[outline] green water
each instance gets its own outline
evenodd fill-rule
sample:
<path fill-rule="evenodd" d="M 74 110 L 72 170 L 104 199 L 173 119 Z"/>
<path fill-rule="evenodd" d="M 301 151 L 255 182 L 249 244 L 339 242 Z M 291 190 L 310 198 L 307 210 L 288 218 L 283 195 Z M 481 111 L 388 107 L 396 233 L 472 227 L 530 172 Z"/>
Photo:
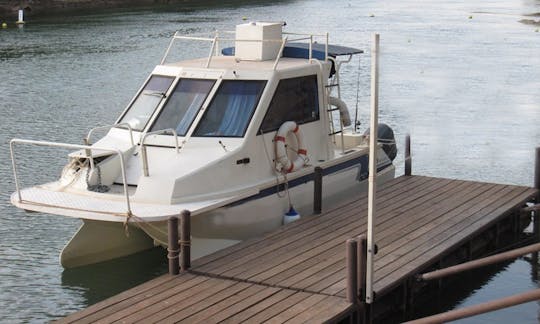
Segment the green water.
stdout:
<path fill-rule="evenodd" d="M 301 1 L 234 2 L 206 6 L 166 8 L 50 18 L 32 18 L 22 30 L 12 26 L 0 30 L 0 230 L 0 318 L 2 322 L 44 322 L 78 310 L 166 271 L 166 257 L 160 249 L 107 263 L 64 272 L 58 262 L 58 254 L 81 223 L 77 220 L 42 214 L 27 214 L 9 205 L 9 196 L 14 189 L 9 158 L 8 141 L 13 137 L 78 143 L 91 127 L 112 123 L 149 73 L 160 60 L 173 33 L 178 30 L 185 33 L 229 29 L 246 17 L 252 20 L 283 20 L 288 23 L 287 30 L 320 33 L 328 31 L 332 43 L 368 49 L 372 32 L 381 33 L 380 119 L 394 127 L 402 153 L 404 133 L 412 133 L 415 174 L 525 185 L 532 185 L 533 148 L 540 145 L 540 34 L 537 26 L 519 21 L 539 19 L 540 1 L 505 0 L 488 3 L 480 0 L 443 2 L 433 0 L 417 1 L 339 1 L 305 0 Z M 471 283 L 468 292 L 445 304 L 469 305 L 539 287 L 531 272 L 537 269 L 523 258 L 501 268 L 479 284 Z M 42 149 L 22 150 L 19 159 L 23 185 L 32 185 L 55 179 L 66 159 L 64 151 Z M 361 67 L 356 59 L 344 73 L 342 81 L 345 99 L 354 109 L 356 92 L 356 72 L 360 72 L 360 121 L 367 124 L 369 101 L 369 58 L 368 54 L 361 56 Z M 465 321 L 536 323 L 540 307 L 534 302 Z M 180 56 L 206 55 L 207 50 L 199 43 L 182 49 Z M 401 171 L 402 157 L 395 161 Z"/>

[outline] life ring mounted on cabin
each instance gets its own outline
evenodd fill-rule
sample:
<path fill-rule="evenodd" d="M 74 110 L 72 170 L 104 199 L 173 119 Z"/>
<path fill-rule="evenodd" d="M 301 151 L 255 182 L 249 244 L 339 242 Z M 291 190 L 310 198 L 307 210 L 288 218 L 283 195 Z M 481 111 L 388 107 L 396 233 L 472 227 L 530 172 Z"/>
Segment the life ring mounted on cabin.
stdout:
<path fill-rule="evenodd" d="M 298 125 L 292 121 L 287 121 L 281 125 L 275 137 L 275 161 L 277 170 L 283 173 L 290 173 L 301 169 L 308 161 L 307 150 L 304 145 L 303 135 Z M 298 147 L 296 160 L 292 161 L 288 158 L 287 152 L 286 139 L 287 135 L 292 132 L 295 135 Z"/>

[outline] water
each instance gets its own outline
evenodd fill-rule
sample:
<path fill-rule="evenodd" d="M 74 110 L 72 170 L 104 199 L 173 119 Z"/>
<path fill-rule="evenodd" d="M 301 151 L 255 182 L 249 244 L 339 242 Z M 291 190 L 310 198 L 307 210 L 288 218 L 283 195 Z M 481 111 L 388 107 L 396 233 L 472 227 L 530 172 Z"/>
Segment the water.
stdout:
<path fill-rule="evenodd" d="M 208 31 L 218 28 L 231 29 L 244 16 L 254 20 L 286 20 L 290 31 L 330 32 L 332 42 L 368 49 L 372 32 L 381 33 L 380 119 L 394 127 L 402 153 L 404 133 L 411 133 L 413 144 L 413 172 L 417 174 L 523 185 L 532 185 L 533 148 L 540 145 L 540 33 L 534 31 L 540 27 L 518 21 L 539 19 L 540 5 L 539 0 L 465 1 L 343 1 L 305 0 L 301 1 L 232 1 L 217 5 L 114 12 L 57 18 L 33 19 L 21 30 L 13 27 L 0 31 L 0 180 L 0 319 L 4 322 L 44 322 L 80 309 L 166 271 L 165 255 L 158 249 L 132 257 L 72 271 L 63 271 L 58 262 L 58 253 L 81 223 L 76 220 L 45 214 L 27 214 L 9 205 L 9 195 L 14 189 L 10 166 L 8 140 L 15 137 L 78 143 L 91 127 L 112 123 L 161 57 L 174 31 L 191 32 Z M 482 284 L 469 286 L 469 292 L 446 304 L 464 306 L 539 287 L 530 263 L 522 258 L 497 269 Z M 57 178 L 67 152 L 44 149 L 21 150 L 19 157 L 23 184 L 31 185 Z M 356 93 L 356 71 L 360 71 L 359 111 L 362 123 L 367 124 L 369 100 L 369 54 L 361 56 L 362 66 L 355 60 L 343 77 L 345 99 L 353 109 Z M 539 304 L 534 302 L 470 319 L 466 321 L 534 323 L 538 321 Z M 207 53 L 199 44 L 193 44 L 180 55 Z M 402 158 L 398 156 L 397 165 L 402 166 Z"/>

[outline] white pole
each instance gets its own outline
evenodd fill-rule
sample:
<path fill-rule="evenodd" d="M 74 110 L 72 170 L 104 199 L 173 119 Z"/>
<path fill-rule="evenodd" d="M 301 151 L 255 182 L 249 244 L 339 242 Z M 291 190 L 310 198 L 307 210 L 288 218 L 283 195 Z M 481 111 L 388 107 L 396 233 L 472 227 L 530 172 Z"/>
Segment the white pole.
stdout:
<path fill-rule="evenodd" d="M 373 275 L 374 245 L 374 224 L 376 209 L 375 200 L 376 194 L 377 160 L 377 154 L 378 146 L 377 142 L 378 134 L 377 130 L 378 126 L 378 65 L 379 43 L 379 34 L 374 34 L 372 47 L 371 84 L 371 109 L 370 126 L 369 149 L 369 179 L 368 202 L 368 220 L 367 243 L 367 258 L 366 281 L 366 303 L 371 304 L 373 301 Z"/>
<path fill-rule="evenodd" d="M 23 14 L 23 10 L 21 8 L 18 12 L 18 22 L 23 22 L 24 20 Z"/>

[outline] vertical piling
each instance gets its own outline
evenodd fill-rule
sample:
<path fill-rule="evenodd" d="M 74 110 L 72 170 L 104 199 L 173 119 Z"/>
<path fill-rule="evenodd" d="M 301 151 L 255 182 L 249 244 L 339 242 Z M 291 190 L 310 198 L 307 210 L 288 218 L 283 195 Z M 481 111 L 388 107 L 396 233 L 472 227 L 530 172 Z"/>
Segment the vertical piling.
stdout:
<path fill-rule="evenodd" d="M 346 242 L 347 281 L 347 301 L 355 305 L 359 304 L 358 303 L 357 295 L 358 289 L 358 284 L 357 280 L 358 276 L 357 262 L 357 241 L 354 239 L 348 239 Z"/>
<path fill-rule="evenodd" d="M 181 257 L 180 268 L 183 272 L 189 269 L 191 265 L 191 253 L 190 249 L 191 243 L 191 230 L 190 219 L 191 215 L 188 210 L 183 210 L 181 213 L 181 218 L 180 249 Z"/>
<path fill-rule="evenodd" d="M 365 234 L 361 234 L 357 239 L 357 275 L 359 303 L 359 315 L 360 323 L 367 323 L 368 321 L 367 315 L 366 313 L 368 309 L 365 301 L 366 291 L 366 286 L 367 246 L 367 239 Z"/>
<path fill-rule="evenodd" d="M 535 163 L 534 182 L 534 188 L 535 188 L 540 190 L 540 147 L 537 147 L 535 151 Z M 540 202 L 536 202 L 539 203 L 540 203 Z"/>
<path fill-rule="evenodd" d="M 320 214 L 322 210 L 322 176 L 323 176 L 321 167 L 315 167 L 314 172 L 314 194 L 313 213 L 316 214 Z"/>
<path fill-rule="evenodd" d="M 167 249 L 168 253 L 169 275 L 179 275 L 179 256 L 178 233 L 178 218 L 172 215 L 168 220 L 168 247 Z"/>
<path fill-rule="evenodd" d="M 17 25 L 23 25 L 25 23 L 24 20 L 24 11 L 23 9 L 19 9 L 18 12 L 18 20 L 16 22 Z"/>
<path fill-rule="evenodd" d="M 540 147 L 537 147 L 535 151 L 535 158 L 534 175 L 533 184 L 535 189 L 539 190 L 538 194 L 537 195 L 535 203 L 540 205 Z M 533 230 L 535 235 L 537 239 L 540 238 L 540 211 L 535 211 L 534 213 L 533 224 Z"/>
<path fill-rule="evenodd" d="M 412 173 L 412 166 L 411 149 L 410 134 L 407 134 L 405 140 L 405 174 L 406 176 L 410 176 Z"/>

